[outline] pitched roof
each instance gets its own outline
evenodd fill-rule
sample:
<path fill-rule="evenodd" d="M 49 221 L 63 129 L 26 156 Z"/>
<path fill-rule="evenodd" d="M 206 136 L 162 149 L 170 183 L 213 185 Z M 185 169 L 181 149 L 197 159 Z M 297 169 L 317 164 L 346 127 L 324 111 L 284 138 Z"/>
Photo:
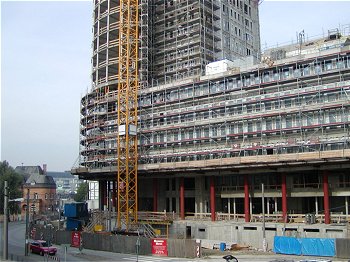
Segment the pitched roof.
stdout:
<path fill-rule="evenodd" d="M 16 166 L 15 171 L 25 176 L 25 177 L 29 176 L 28 177 L 24 185 L 26 187 L 39 187 L 52 188 L 56 188 L 56 185 L 52 177 L 46 175 L 40 166 Z"/>

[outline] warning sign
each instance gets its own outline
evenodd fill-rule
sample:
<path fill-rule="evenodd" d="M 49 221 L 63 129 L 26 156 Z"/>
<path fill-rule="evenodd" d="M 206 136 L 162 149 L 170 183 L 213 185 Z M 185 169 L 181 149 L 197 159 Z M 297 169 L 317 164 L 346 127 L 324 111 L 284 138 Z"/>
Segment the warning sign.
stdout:
<path fill-rule="evenodd" d="M 81 243 L 81 237 L 80 232 L 72 231 L 71 236 L 71 247 L 75 247 L 79 248 Z"/>
<path fill-rule="evenodd" d="M 167 244 L 167 240 L 165 239 L 161 239 L 157 238 L 155 239 L 151 239 L 152 253 L 153 255 L 162 256 L 168 256 Z"/>

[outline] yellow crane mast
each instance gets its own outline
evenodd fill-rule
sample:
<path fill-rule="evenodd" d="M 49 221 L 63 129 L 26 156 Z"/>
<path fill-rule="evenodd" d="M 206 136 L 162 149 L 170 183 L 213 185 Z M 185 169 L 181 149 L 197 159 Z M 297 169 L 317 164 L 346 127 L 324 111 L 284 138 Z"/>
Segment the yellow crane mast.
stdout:
<path fill-rule="evenodd" d="M 137 216 L 138 207 L 137 200 L 137 162 L 138 158 L 137 149 L 137 117 L 138 113 L 137 109 L 138 101 L 138 0 L 120 0 L 119 35 L 118 92 L 118 122 L 117 153 L 117 166 L 118 170 L 117 179 L 118 188 L 117 225 L 118 229 L 124 229 L 128 232 L 133 224 L 137 224 L 138 219 Z"/>

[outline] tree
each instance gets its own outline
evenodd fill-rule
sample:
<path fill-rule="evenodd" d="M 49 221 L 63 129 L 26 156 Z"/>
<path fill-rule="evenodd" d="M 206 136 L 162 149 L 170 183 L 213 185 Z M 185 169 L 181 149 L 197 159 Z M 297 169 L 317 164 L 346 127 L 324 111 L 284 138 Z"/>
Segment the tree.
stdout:
<path fill-rule="evenodd" d="M 13 199 L 22 197 L 22 190 L 21 190 L 23 183 L 23 179 L 21 175 L 15 172 L 15 170 L 9 165 L 7 161 L 2 161 L 4 162 L 0 162 L 0 214 L 3 214 L 4 204 L 4 181 L 8 181 L 8 187 L 9 199 Z M 9 214 L 11 214 L 19 212 L 20 210 L 18 203 L 14 202 L 9 202 Z"/>
<path fill-rule="evenodd" d="M 84 182 L 85 183 L 81 183 L 78 188 L 77 191 L 76 195 L 74 196 L 74 200 L 78 202 L 82 202 L 86 200 L 89 190 L 89 188 L 88 183 Z"/>

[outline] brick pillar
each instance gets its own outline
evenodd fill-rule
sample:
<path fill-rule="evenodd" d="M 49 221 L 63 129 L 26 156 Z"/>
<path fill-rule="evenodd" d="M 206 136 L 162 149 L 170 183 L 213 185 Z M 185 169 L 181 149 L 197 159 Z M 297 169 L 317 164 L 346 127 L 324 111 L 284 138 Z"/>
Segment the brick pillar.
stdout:
<path fill-rule="evenodd" d="M 248 175 L 244 175 L 244 206 L 245 218 L 245 222 L 250 222 L 250 211 L 249 194 L 249 186 Z"/>
<path fill-rule="evenodd" d="M 185 220 L 185 204 L 184 187 L 184 178 L 182 178 L 184 177 L 180 178 L 180 218 L 183 220 Z"/>
<path fill-rule="evenodd" d="M 287 193 L 286 178 L 286 174 L 284 173 L 282 173 L 281 181 L 282 197 L 282 213 L 283 221 L 286 221 L 287 217 Z"/>
<path fill-rule="evenodd" d="M 216 213 L 215 206 L 215 185 L 214 176 L 211 176 L 210 179 L 210 203 L 211 217 L 211 221 L 215 221 L 216 220 L 215 217 L 215 211 Z"/>
<path fill-rule="evenodd" d="M 324 208 L 325 220 L 325 224 L 330 224 L 330 214 L 329 197 L 329 193 L 328 176 L 328 172 L 326 169 L 323 173 L 323 182 L 324 200 Z"/>

